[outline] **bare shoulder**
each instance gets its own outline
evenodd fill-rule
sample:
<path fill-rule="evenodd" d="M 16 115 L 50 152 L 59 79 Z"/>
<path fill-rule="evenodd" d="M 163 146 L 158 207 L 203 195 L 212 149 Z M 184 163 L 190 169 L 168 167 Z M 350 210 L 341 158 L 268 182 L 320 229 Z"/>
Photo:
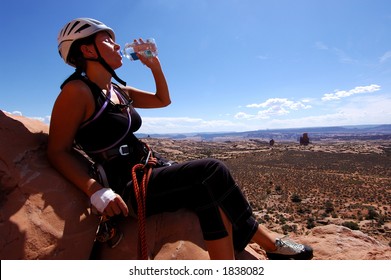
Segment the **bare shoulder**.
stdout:
<path fill-rule="evenodd" d="M 86 119 L 93 114 L 95 108 L 95 104 L 93 96 L 91 91 L 89 87 L 83 81 L 77 80 L 72 80 L 65 85 L 57 98 L 52 115 L 52 117 L 65 114 L 68 118 L 73 114 L 77 120 L 82 121 Z"/>
<path fill-rule="evenodd" d="M 61 92 L 61 95 L 65 95 L 69 98 L 88 98 L 86 99 L 92 98 L 92 94 L 90 89 L 87 85 L 87 84 L 80 80 L 73 80 L 67 83 L 66 83 Z"/>

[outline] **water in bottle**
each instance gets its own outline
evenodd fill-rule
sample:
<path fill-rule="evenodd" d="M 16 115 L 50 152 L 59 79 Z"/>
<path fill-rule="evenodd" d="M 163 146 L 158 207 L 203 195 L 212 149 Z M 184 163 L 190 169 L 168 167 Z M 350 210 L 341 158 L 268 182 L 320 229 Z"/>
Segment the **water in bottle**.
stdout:
<path fill-rule="evenodd" d="M 145 42 L 138 42 L 126 43 L 125 46 L 121 52 L 121 55 L 133 61 L 139 59 L 137 55 L 137 54 L 142 55 L 148 58 L 157 56 L 157 47 L 154 38 L 150 38 L 145 40 Z"/>

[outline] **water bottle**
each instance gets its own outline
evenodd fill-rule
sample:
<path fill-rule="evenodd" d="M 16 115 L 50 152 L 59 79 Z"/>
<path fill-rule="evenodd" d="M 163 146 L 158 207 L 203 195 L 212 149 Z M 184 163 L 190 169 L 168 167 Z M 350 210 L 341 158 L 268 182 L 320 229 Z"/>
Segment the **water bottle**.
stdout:
<path fill-rule="evenodd" d="M 142 55 L 148 58 L 154 57 L 157 56 L 157 47 L 154 38 L 150 38 L 145 40 L 145 42 L 138 42 L 126 43 L 122 51 L 121 52 L 122 57 L 125 57 L 132 61 L 137 60 L 139 59 L 137 55 L 137 54 Z"/>

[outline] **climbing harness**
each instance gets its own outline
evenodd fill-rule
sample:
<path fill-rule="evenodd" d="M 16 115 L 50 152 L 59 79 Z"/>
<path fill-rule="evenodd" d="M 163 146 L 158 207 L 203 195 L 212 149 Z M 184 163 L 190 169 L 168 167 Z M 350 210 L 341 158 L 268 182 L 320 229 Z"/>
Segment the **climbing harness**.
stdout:
<path fill-rule="evenodd" d="M 147 187 L 150 176 L 151 175 L 153 166 L 157 163 L 157 159 L 153 155 L 152 150 L 144 142 L 144 147 L 148 151 L 145 157 L 143 157 L 140 163 L 134 165 L 131 169 L 132 183 L 137 205 L 137 209 L 138 239 L 138 255 L 139 259 L 146 260 L 148 259 L 148 252 L 146 234 L 146 199 Z M 122 232 L 118 230 L 116 222 L 112 218 L 102 215 L 96 235 L 96 240 L 103 243 L 107 243 L 112 248 L 118 245 L 123 238 Z M 104 187 L 109 187 L 107 178 L 104 168 L 99 164 L 95 163 L 93 166 L 95 176 L 101 183 Z"/>

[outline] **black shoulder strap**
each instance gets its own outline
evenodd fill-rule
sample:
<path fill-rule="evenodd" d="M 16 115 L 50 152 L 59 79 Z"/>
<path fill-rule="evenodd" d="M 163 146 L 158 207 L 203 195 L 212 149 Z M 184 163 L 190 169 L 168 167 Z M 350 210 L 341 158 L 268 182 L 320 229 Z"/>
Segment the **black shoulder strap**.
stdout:
<path fill-rule="evenodd" d="M 61 84 L 60 89 L 64 89 L 62 88 L 69 82 L 75 80 L 80 80 L 84 79 L 84 77 L 81 72 L 76 69 L 76 71 L 71 75 Z"/>

